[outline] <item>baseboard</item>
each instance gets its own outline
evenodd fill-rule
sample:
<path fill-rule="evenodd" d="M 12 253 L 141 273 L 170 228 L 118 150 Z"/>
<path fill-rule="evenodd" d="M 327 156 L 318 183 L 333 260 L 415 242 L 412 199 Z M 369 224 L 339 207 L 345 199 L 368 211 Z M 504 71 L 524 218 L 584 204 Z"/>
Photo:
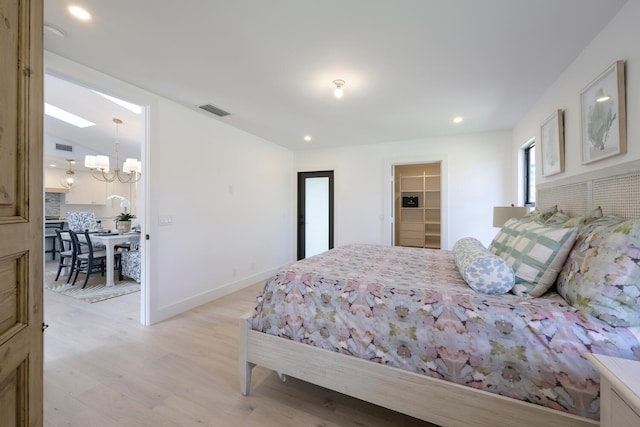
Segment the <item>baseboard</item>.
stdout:
<path fill-rule="evenodd" d="M 281 269 L 281 267 L 259 273 L 248 277 L 241 280 L 226 284 L 222 286 L 186 299 L 160 308 L 154 312 L 150 313 L 150 324 L 157 323 L 182 313 L 186 311 L 217 299 L 255 284 L 260 281 L 265 281 Z"/>

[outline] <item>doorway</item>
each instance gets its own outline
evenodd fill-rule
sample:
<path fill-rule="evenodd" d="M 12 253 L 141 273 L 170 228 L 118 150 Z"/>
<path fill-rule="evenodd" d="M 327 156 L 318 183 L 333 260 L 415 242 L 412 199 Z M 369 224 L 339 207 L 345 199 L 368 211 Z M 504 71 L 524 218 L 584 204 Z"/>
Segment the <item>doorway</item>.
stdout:
<path fill-rule="evenodd" d="M 51 221 L 64 220 L 67 212 L 88 212 L 95 217 L 96 231 L 117 229 L 114 218 L 124 213 L 135 215 L 132 224 L 140 234 L 130 236 L 130 249 L 141 251 L 129 255 L 143 255 L 146 241 L 138 236 L 145 236 L 145 181 L 148 109 L 113 95 L 116 91 L 96 89 L 88 83 L 82 84 L 72 77 L 63 77 L 63 73 L 47 69 L 45 76 L 45 87 L 44 100 L 50 110 L 52 105 L 90 121 L 82 127 L 46 113 L 43 122 L 44 137 L 43 162 L 45 197 L 45 217 L 50 217 Z M 123 293 L 132 292 L 138 296 L 139 318 L 141 323 L 148 324 L 148 289 L 146 285 L 146 275 L 129 273 L 124 280 L 128 285 Z M 124 182 L 113 176 L 116 167 L 124 171 L 123 162 L 127 159 L 142 159 L 142 177 L 138 182 Z M 86 155 L 103 155 L 111 157 L 109 180 L 96 179 L 101 173 L 91 173 L 84 165 Z M 73 169 L 74 185 L 65 188 L 62 177 L 67 174 L 67 170 Z M 44 268 L 57 270 L 58 262 L 48 255 Z M 131 262 L 136 265 L 135 273 L 142 272 L 147 269 L 144 256 L 140 256 L 142 263 Z M 62 274 L 55 284 L 67 282 Z M 139 292 L 134 292 L 137 280 Z M 127 181 L 126 173 L 120 177 Z M 114 162 L 119 154 L 118 165 Z M 75 161 L 72 167 L 69 159 Z M 120 292 L 113 289 L 112 294 Z M 116 285 L 121 281 L 117 278 Z"/>
<path fill-rule="evenodd" d="M 396 165 L 393 172 L 394 180 L 394 218 L 396 218 L 394 233 L 394 245 L 438 249 L 442 248 L 441 215 L 442 207 L 441 162 L 427 162 L 429 163 Z"/>
<path fill-rule="evenodd" d="M 315 255 L 333 248 L 334 242 L 334 171 L 317 171 L 315 172 L 298 172 L 298 205 L 297 256 L 298 260 Z"/>

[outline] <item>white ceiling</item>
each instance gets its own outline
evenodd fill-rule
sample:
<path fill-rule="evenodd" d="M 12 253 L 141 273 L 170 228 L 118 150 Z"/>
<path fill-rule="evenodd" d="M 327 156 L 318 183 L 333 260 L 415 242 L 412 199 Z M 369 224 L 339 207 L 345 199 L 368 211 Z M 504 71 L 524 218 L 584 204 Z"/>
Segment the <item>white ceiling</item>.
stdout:
<path fill-rule="evenodd" d="M 69 2 L 49 0 L 45 2 L 45 22 L 65 32 L 65 38 L 45 37 L 45 49 L 190 107 L 210 103 L 232 114 L 224 118 L 204 114 L 291 149 L 373 143 L 512 128 L 544 91 L 624 5 L 627 0 L 294 0 L 187 0 L 179 2 L 164 0 L 80 0 L 75 3 L 86 8 L 93 16 L 91 22 L 79 22 L 65 11 Z M 345 79 L 343 99 L 332 97 L 332 80 Z M 113 141 L 112 111 L 101 116 Z M 45 122 L 45 127 L 54 137 L 75 139 L 74 135 L 59 133 Z M 452 125 L 452 118 L 459 115 L 465 118 L 462 124 Z M 71 103 L 70 91 L 57 94 Z M 302 141 L 306 134 L 313 136 L 311 142 Z M 54 95 L 46 87 L 46 99 Z"/>
<path fill-rule="evenodd" d="M 90 89 L 52 75 L 46 74 L 44 84 L 46 102 L 95 123 L 95 126 L 80 128 L 46 115 L 44 119 L 45 145 L 45 164 L 56 164 L 59 168 L 68 166 L 59 159 L 75 159 L 79 164 L 75 169 L 80 169 L 85 155 L 105 154 L 111 157 L 111 161 L 115 162 L 115 142 L 119 142 L 119 163 L 129 156 L 140 160 L 141 154 L 141 143 L 144 138 L 144 113 L 137 114 L 109 100 Z M 54 149 L 57 143 L 73 146 L 73 152 L 68 154 Z M 113 118 L 121 119 L 123 123 L 116 128 Z"/>

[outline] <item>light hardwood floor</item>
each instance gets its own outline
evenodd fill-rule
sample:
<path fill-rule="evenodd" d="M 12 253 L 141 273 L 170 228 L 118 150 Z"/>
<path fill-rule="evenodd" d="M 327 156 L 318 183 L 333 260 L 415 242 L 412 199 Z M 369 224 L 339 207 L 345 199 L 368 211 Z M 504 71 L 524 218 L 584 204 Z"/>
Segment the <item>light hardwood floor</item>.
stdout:
<path fill-rule="evenodd" d="M 426 427 L 430 424 L 291 378 L 283 383 L 274 372 L 258 367 L 254 371 L 251 394 L 245 397 L 240 394 L 237 367 L 239 316 L 252 308 L 255 296 L 260 288 L 258 284 L 150 327 L 141 326 L 138 320 L 139 294 L 132 294 L 101 302 L 90 304 L 44 290 L 45 321 L 49 326 L 45 333 L 44 400 L 44 420 L 47 427 L 76 426 L 154 426 L 225 426 L 293 426 L 405 426 Z"/>

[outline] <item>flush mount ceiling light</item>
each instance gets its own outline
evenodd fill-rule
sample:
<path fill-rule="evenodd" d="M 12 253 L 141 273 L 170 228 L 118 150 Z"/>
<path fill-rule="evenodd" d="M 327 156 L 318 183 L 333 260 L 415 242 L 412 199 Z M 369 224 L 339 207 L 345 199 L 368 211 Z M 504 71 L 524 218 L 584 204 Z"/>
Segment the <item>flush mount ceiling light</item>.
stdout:
<path fill-rule="evenodd" d="M 114 117 L 113 121 L 116 125 L 115 159 L 116 165 L 112 174 L 109 174 L 110 169 L 108 156 L 100 155 L 94 156 L 89 154 L 85 158 L 85 167 L 90 169 L 94 178 L 100 181 L 108 182 L 112 182 L 116 179 L 122 183 L 134 183 L 140 180 L 141 176 L 141 162 L 136 159 L 128 158 L 124 162 L 122 170 L 118 166 L 118 155 L 119 151 L 118 132 L 118 127 L 123 121 Z"/>
<path fill-rule="evenodd" d="M 60 179 L 60 182 L 64 188 L 71 189 L 74 185 L 77 182 L 75 177 L 75 173 L 72 168 L 72 165 L 75 164 L 75 160 L 71 159 L 66 159 L 66 160 L 69 164 L 64 176 Z"/>
<path fill-rule="evenodd" d="M 334 96 L 337 98 L 342 98 L 344 92 L 342 87 L 345 85 L 345 81 L 340 79 L 338 79 L 333 81 L 334 86 L 335 84 Z"/>

